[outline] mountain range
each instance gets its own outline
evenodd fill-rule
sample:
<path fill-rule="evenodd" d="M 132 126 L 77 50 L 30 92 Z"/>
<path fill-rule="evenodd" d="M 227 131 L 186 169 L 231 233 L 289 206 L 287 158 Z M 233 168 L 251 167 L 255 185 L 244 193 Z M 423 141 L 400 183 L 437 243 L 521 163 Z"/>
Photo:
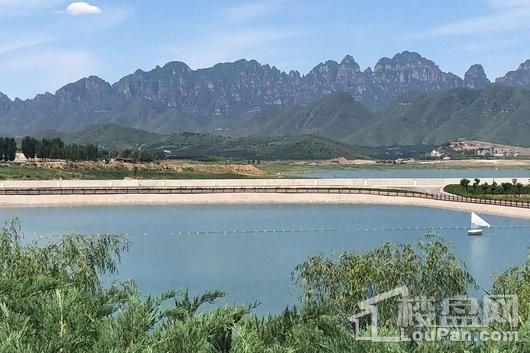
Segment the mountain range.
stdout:
<path fill-rule="evenodd" d="M 492 82 L 487 78 L 481 65 L 472 65 L 463 78 L 440 69 L 436 64 L 417 53 L 405 51 L 390 58 L 381 58 L 373 68 L 362 70 L 349 54 L 340 63 L 332 60 L 317 65 L 305 76 L 296 71 L 284 72 L 268 65 L 263 65 L 254 60 L 218 64 L 210 68 L 193 70 L 181 62 L 172 62 L 147 72 L 139 70 L 111 84 L 95 76 L 88 77 L 60 88 L 55 94 L 45 93 L 28 100 L 10 99 L 0 92 L 0 133 L 20 136 L 52 129 L 68 132 L 77 131 L 92 125 L 112 123 L 154 132 L 211 132 L 238 136 L 253 135 L 291 135 L 301 133 L 314 133 L 341 141 L 365 145 L 413 144 L 445 142 L 452 137 L 481 137 L 496 142 L 519 141 L 526 145 L 527 114 L 530 94 L 524 89 L 530 89 L 530 60 L 522 63 L 519 68 Z"/>

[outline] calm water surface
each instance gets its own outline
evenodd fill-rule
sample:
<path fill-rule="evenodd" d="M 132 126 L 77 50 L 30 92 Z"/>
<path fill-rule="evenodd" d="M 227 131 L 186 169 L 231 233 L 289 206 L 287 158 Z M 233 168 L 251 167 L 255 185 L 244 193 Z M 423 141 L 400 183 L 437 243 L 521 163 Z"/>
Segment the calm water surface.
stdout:
<path fill-rule="evenodd" d="M 521 168 L 505 169 L 484 168 L 478 169 L 422 169 L 390 168 L 386 169 L 382 168 L 376 168 L 372 169 L 366 168 L 354 168 L 350 169 L 324 169 L 302 174 L 299 176 L 311 178 L 466 178 L 473 179 L 477 177 L 488 178 L 502 178 L 523 177 L 530 178 L 530 169 Z M 528 179 L 519 181 L 524 183 L 528 183 Z"/>
<path fill-rule="evenodd" d="M 5 219 L 16 216 L 20 218 L 26 239 L 74 232 L 87 234 L 108 233 L 126 234 L 133 242 L 130 252 L 123 258 L 120 277 L 124 279 L 133 278 L 146 293 L 157 294 L 169 288 L 189 288 L 193 294 L 209 289 L 222 289 L 228 293 L 227 303 L 246 303 L 263 302 L 257 311 L 262 313 L 279 311 L 286 305 L 296 303 L 300 292 L 291 280 L 291 271 L 309 256 L 319 254 L 335 257 L 345 251 L 365 252 L 387 241 L 410 243 L 425 235 L 423 230 L 385 231 L 365 230 L 376 227 L 429 227 L 468 226 L 469 214 L 436 209 L 392 206 L 332 205 L 299 205 L 279 206 L 258 205 L 254 206 L 187 206 L 165 207 L 103 207 L 0 209 L 0 218 Z M 437 233 L 454 244 L 457 255 L 463 259 L 480 284 L 487 289 L 491 285 L 492 275 L 525 261 L 530 240 L 530 229 L 500 229 L 487 231 L 483 237 L 469 237 L 464 230 L 444 230 Z M 174 234 L 185 231 L 276 229 L 303 228 L 342 228 L 350 226 L 358 230 L 351 232 L 328 232 L 246 235 L 180 236 Z M 484 216 L 493 226 L 530 226 L 530 221 L 491 216 Z"/>

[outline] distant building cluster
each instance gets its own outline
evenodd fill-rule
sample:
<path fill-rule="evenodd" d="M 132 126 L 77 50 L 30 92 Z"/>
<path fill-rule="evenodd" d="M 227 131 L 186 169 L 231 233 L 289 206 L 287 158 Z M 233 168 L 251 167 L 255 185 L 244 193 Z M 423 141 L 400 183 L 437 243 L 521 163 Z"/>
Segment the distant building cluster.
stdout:
<path fill-rule="evenodd" d="M 481 157 L 508 158 L 513 158 L 530 156 L 530 148 L 496 144 L 481 141 L 469 140 L 458 140 L 431 151 L 430 156 L 431 158 L 440 159 L 445 159 L 455 155 L 473 155 Z"/>

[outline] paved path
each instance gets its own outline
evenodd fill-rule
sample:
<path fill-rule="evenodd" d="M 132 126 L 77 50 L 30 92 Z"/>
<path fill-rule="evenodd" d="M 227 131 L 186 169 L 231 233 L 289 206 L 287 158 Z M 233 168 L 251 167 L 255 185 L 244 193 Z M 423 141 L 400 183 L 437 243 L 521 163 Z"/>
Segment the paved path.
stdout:
<path fill-rule="evenodd" d="M 81 188 L 132 187 L 258 187 L 338 187 L 360 187 L 383 188 L 401 188 L 415 190 L 438 190 L 448 184 L 458 184 L 461 179 L 449 178 L 374 178 L 372 179 L 212 179 L 190 180 L 61 180 L 39 181 L 0 181 L 0 189 L 17 188 L 48 188 L 57 187 L 70 188 L 74 187 Z M 491 183 L 495 180 L 499 184 L 506 182 L 512 182 L 512 178 L 481 178 L 481 181 Z M 516 178 L 524 183 L 528 183 L 528 177 Z"/>
<path fill-rule="evenodd" d="M 427 206 L 486 212 L 530 218 L 530 204 L 526 202 L 510 202 L 470 199 L 444 194 L 441 190 L 445 185 L 459 183 L 461 179 L 407 179 L 278 179 L 182 180 L 81 180 L 59 181 L 8 181 L 0 182 L 0 207 L 60 206 L 77 205 L 126 205 L 151 204 L 231 203 L 367 203 Z M 378 191 L 382 189 L 394 189 L 407 190 L 406 192 Z M 511 178 L 497 178 L 498 183 L 511 182 Z M 486 182 L 491 183 L 494 179 L 482 178 Z"/>

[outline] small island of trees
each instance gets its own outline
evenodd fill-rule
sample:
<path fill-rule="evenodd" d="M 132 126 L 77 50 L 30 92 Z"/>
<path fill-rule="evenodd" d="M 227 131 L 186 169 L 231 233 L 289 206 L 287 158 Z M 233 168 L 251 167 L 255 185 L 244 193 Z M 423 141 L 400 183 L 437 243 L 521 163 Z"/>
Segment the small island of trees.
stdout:
<path fill-rule="evenodd" d="M 530 199 L 530 184 L 524 184 L 518 181 L 520 180 L 514 178 L 509 182 L 498 183 L 494 181 L 492 183 L 482 182 L 479 178 L 475 178 L 473 181 L 466 179 L 461 179 L 459 185 L 449 185 L 444 188 L 444 191 L 456 195 L 468 197 L 494 199 Z"/>

